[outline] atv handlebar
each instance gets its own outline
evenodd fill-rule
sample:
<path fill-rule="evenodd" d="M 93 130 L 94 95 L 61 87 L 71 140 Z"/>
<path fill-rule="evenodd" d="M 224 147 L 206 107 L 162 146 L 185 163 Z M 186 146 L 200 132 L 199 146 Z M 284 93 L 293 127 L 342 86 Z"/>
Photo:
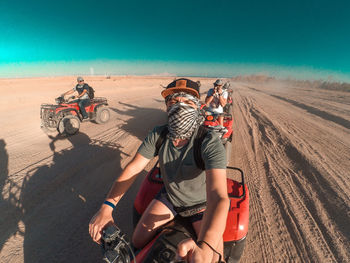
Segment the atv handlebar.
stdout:
<path fill-rule="evenodd" d="M 71 96 L 66 99 L 65 100 L 64 95 L 62 95 L 60 96 L 56 98 L 55 97 L 55 101 L 57 104 L 68 103 L 72 100 L 76 99 L 76 96 Z"/>
<path fill-rule="evenodd" d="M 101 244 L 104 255 L 103 260 L 108 263 L 113 263 L 117 262 L 124 263 L 128 263 L 132 260 L 136 263 L 136 257 L 130 244 L 125 238 L 127 236 L 115 225 L 110 225 L 104 229 L 101 240 Z"/>

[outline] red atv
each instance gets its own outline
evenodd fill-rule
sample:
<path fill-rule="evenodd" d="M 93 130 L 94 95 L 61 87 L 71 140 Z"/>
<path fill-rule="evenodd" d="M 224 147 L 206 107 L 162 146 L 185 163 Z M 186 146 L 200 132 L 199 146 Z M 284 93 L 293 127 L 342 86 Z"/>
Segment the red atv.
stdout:
<path fill-rule="evenodd" d="M 231 153 L 231 146 L 233 131 L 233 127 L 232 129 L 233 123 L 233 119 L 232 114 L 230 114 L 224 113 L 224 128 L 221 127 L 223 126 L 219 126 L 218 117 L 220 115 L 216 115 L 209 112 L 206 112 L 205 118 L 206 118 L 203 125 L 214 131 L 219 134 L 219 136 L 226 150 L 226 156 L 229 157 Z"/>
<path fill-rule="evenodd" d="M 134 263 L 138 262 L 149 263 L 159 263 L 164 262 L 171 263 L 176 262 L 176 255 L 177 245 L 183 240 L 192 237 L 195 241 L 197 238 L 191 224 L 181 217 L 177 216 L 172 221 L 160 228 L 157 235 L 142 250 L 135 252 L 119 228 L 112 224 L 103 231 L 102 242 L 102 247 L 104 251 L 104 261 L 109 262 Z M 227 179 L 227 190 L 230 201 L 229 211 L 226 223 L 226 228 L 223 235 L 224 245 L 224 258 L 227 263 L 238 262 L 242 254 L 245 245 L 249 219 L 249 196 L 248 189 L 244 181 L 243 171 L 239 168 L 227 167 L 227 172 L 230 178 L 239 176 L 241 180 Z M 159 168 L 158 169 L 157 163 L 144 180 L 136 197 L 134 204 L 134 227 L 148 205 L 163 186 Z M 233 171 L 236 174 L 232 175 Z"/>
<path fill-rule="evenodd" d="M 213 130 L 218 133 L 226 150 L 226 156 L 230 156 L 231 152 L 231 146 L 233 131 L 233 115 L 232 117 L 233 103 L 232 94 L 233 90 L 230 88 L 227 89 L 228 95 L 227 102 L 223 109 L 224 113 L 222 114 L 224 118 L 223 123 L 224 128 L 219 125 L 218 118 L 221 115 L 208 111 L 206 105 L 204 104 L 201 105 L 201 109 L 205 117 L 205 120 L 203 125 Z"/>
<path fill-rule="evenodd" d="M 78 132 L 80 127 L 80 122 L 82 122 L 83 118 L 79 109 L 78 102 L 77 100 L 72 100 L 74 96 L 70 97 L 66 100 L 61 96 L 55 99 L 57 104 L 41 104 L 40 116 L 41 120 L 41 127 L 50 131 L 54 131 L 56 130 L 61 134 L 72 135 Z M 96 97 L 90 100 L 90 105 L 86 106 L 85 109 L 88 114 L 89 118 L 86 120 L 93 120 L 100 124 L 108 122 L 110 118 L 110 112 L 108 106 L 107 99 L 102 97 Z"/>
<path fill-rule="evenodd" d="M 202 111 L 204 111 L 205 120 L 203 124 L 205 126 L 212 130 L 214 130 L 219 136 L 226 150 L 226 156 L 230 156 L 231 152 L 231 145 L 233 133 L 233 121 L 232 112 L 225 112 L 222 114 L 224 118 L 223 122 L 223 126 L 225 127 L 220 126 L 218 120 L 219 115 L 206 110 L 207 109 L 205 105 L 201 106 Z M 231 106 L 226 107 L 227 106 L 227 105 L 232 105 L 232 101 L 230 104 L 229 103 L 225 106 L 228 110 L 232 111 L 232 107 Z"/>

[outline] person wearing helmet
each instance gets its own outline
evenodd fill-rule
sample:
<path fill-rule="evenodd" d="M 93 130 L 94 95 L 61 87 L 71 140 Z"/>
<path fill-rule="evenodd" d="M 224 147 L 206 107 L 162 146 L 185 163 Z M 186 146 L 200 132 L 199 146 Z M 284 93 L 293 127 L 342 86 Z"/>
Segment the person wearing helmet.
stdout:
<path fill-rule="evenodd" d="M 226 177 L 226 155 L 225 150 L 217 134 L 209 130 L 201 145 L 201 152 L 205 165 L 205 171 L 197 168 L 194 158 L 194 140 L 199 129 L 204 120 L 200 110 L 199 84 L 186 78 L 182 78 L 172 81 L 161 94 L 165 99 L 168 118 L 167 127 L 168 133 L 158 151 L 156 147 L 157 141 L 165 126 L 157 126 L 147 135 L 133 159 L 122 172 L 120 176 L 115 182 L 101 207 L 91 220 L 89 226 L 89 232 L 94 242 L 99 242 L 101 238 L 101 233 L 105 226 L 114 222 L 112 215 L 113 210 L 123 195 L 135 180 L 137 175 L 142 171 L 152 158 L 158 155 L 161 174 L 165 185 L 146 209 L 135 229 L 132 240 L 133 244 L 136 248 L 142 248 L 151 240 L 161 226 L 174 219 L 175 215 L 186 217 L 191 223 L 197 234 L 199 243 L 191 239 L 185 240 L 178 245 L 178 255 L 183 258 L 187 256 L 193 257 L 191 262 L 217 262 L 218 256 L 213 252 L 212 247 L 223 253 L 223 233 L 225 228 L 229 201 L 227 194 Z"/>
<path fill-rule="evenodd" d="M 90 103 L 90 99 L 88 94 L 89 86 L 87 83 L 84 83 L 84 79 L 82 77 L 78 77 L 77 80 L 78 83 L 77 84 L 74 88 L 62 94 L 63 98 L 65 95 L 73 94 L 74 92 L 78 92 L 78 95 L 74 98 L 76 98 L 79 106 L 79 108 L 83 117 L 83 119 L 88 119 L 88 115 L 85 109 Z"/>
<path fill-rule="evenodd" d="M 219 115 L 218 118 L 219 125 L 223 126 L 223 107 L 226 105 L 227 101 L 228 94 L 227 90 L 226 90 L 222 88 L 223 84 L 222 80 L 218 79 L 213 83 L 215 87 L 209 90 L 205 99 L 206 106 L 208 107 L 208 111 L 209 111 L 215 114 Z"/>

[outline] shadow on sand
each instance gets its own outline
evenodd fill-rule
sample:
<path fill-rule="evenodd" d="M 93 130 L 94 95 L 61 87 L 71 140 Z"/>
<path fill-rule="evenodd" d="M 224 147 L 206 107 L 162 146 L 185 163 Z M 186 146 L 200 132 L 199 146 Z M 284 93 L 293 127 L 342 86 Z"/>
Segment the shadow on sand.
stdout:
<path fill-rule="evenodd" d="M 113 111 L 120 115 L 130 116 L 131 118 L 126 121 L 126 122 L 119 126 L 120 129 L 124 130 L 129 133 L 136 137 L 142 141 L 150 130 L 151 130 L 157 125 L 164 125 L 167 121 L 167 115 L 165 111 L 161 109 L 151 108 L 145 108 L 130 104 L 121 102 L 118 103 L 123 106 L 124 106 L 125 110 L 121 110 L 114 108 L 109 108 Z"/>
<path fill-rule="evenodd" d="M 121 170 L 120 163 L 121 155 L 125 154 L 119 145 L 91 140 L 85 133 L 80 133 L 74 136 L 68 137 L 57 136 L 51 137 L 50 148 L 53 153 L 51 162 L 35 167 L 27 167 L 23 182 L 19 184 L 14 180 L 15 176 L 8 177 L 7 168 L 1 170 L 1 187 L 8 186 L 2 196 L 7 196 L 1 201 L 7 204 L 2 206 L 2 225 L 6 225 L 6 230 L 1 230 L 1 248 L 10 237 L 16 233 L 24 236 L 24 262 L 101 262 L 101 254 L 97 244 L 93 243 L 88 233 L 88 224 L 91 218 L 100 206 L 108 190 Z M 56 151 L 55 144 L 61 140 L 69 140 L 72 146 L 62 151 Z M 1 167 L 7 167 L 8 157 L 2 139 L 1 144 Z M 130 219 L 120 214 L 117 221 L 126 222 Z M 25 231 L 18 231 L 18 225 L 19 221 L 23 222 Z"/>
<path fill-rule="evenodd" d="M 119 144 L 106 141 L 93 140 L 80 131 L 77 135 L 66 137 L 60 135 L 48 137 L 52 140 L 49 145 L 52 152 L 50 157 L 30 165 L 13 175 L 9 175 L 8 168 L 9 157 L 5 147 L 5 140 L 0 140 L 1 174 L 0 186 L 2 191 L 1 199 L 0 236 L 0 252 L 7 240 L 16 235 L 21 235 L 24 239 L 23 246 L 25 263 L 36 262 L 101 262 L 102 254 L 100 248 L 91 239 L 88 232 L 88 225 L 91 218 L 98 210 L 112 184 L 121 171 L 121 160 L 123 156 L 127 155 Z M 124 130 L 142 140 L 153 127 L 166 122 L 166 114 L 160 109 L 143 108 L 120 102 L 127 110 L 111 109 L 119 114 L 130 116 L 119 128 Z M 132 232 L 131 216 L 134 197 L 146 171 L 144 171 L 118 205 L 114 217 L 119 227 L 130 236 Z M 72 146 L 59 151 L 56 145 L 62 140 L 68 140 Z M 19 229 L 19 225 L 24 226 Z"/>
<path fill-rule="evenodd" d="M 1 213 L 0 220 L 0 253 L 5 243 L 14 231 L 19 233 L 16 233 L 23 236 L 23 231 L 19 231 L 18 226 L 17 228 L 18 224 L 19 218 L 15 216 L 20 212 L 20 208 L 16 206 L 16 200 L 15 195 L 17 194 L 12 192 L 4 193 L 3 194 L 5 186 L 8 184 L 8 169 L 9 157 L 6 148 L 6 144 L 4 139 L 0 139 L 0 189 L 2 194 L 0 196 L 0 209 Z M 12 213 L 13 217 L 7 215 L 6 211 L 13 210 Z"/>

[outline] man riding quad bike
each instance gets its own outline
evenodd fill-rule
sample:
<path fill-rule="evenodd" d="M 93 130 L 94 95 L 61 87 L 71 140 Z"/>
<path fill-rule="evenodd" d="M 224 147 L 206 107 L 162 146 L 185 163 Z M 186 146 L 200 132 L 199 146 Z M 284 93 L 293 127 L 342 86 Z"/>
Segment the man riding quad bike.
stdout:
<path fill-rule="evenodd" d="M 197 239 L 196 235 L 189 221 L 177 215 L 173 220 L 159 228 L 156 235 L 146 246 L 139 250 L 135 251 L 123 232 L 115 225 L 109 225 L 103 232 L 101 240 L 101 244 L 103 249 L 103 259 L 109 263 L 115 262 L 122 263 L 156 263 L 165 262 L 169 263 L 180 262 L 185 262 L 176 259 L 177 247 L 182 241 L 190 237 L 195 240 Z M 230 205 L 223 236 L 224 246 L 224 251 L 222 257 L 227 263 L 235 263 L 239 262 L 245 246 L 249 220 L 249 194 L 248 189 L 244 181 L 243 170 L 233 167 L 227 167 L 228 178 L 227 181 L 227 191 L 230 201 Z M 133 216 L 134 228 L 151 201 L 163 186 L 162 176 L 157 163 L 144 179 L 136 196 L 134 203 Z"/>
<path fill-rule="evenodd" d="M 86 111 L 85 112 L 85 107 L 89 105 L 90 103 L 90 99 L 94 99 L 94 91 L 92 87 L 91 87 L 86 83 L 85 83 L 83 78 L 78 76 L 77 80 L 78 84 L 72 89 L 69 90 L 63 94 L 62 95 L 63 98 L 67 95 L 71 94 L 75 92 L 78 92 L 78 96 L 74 96 L 77 100 L 81 114 L 82 114 L 83 119 L 87 119 L 88 115 Z"/>
<path fill-rule="evenodd" d="M 203 127 L 204 118 L 201 113 L 199 98 L 199 84 L 188 79 L 182 78 L 170 83 L 162 93 L 168 111 L 168 124 L 161 126 L 157 126 L 150 132 L 141 145 L 132 161 L 128 164 L 114 184 L 99 210 L 90 221 L 89 232 L 95 242 L 100 243 L 104 231 L 107 231 L 107 226 L 114 222 L 112 215 L 112 211 L 139 174 L 154 156 L 158 156 L 159 164 L 163 185 L 155 191 L 155 195 L 148 204 L 143 198 L 140 202 L 147 205 L 136 225 L 132 240 L 133 246 L 141 251 L 138 255 L 153 243 L 154 238 L 166 225 L 179 218 L 188 222 L 194 235 L 185 235 L 187 239 L 181 238 L 171 245 L 178 249 L 180 258 L 193 260 L 197 262 L 206 262 L 219 261 L 224 253 L 223 239 L 231 201 L 228 195 L 228 184 L 226 174 L 226 168 L 227 162 L 225 149 L 219 136 L 214 132 Z M 161 249 L 163 252 L 161 261 L 144 261 L 148 262 L 171 262 L 168 257 L 173 257 L 174 253 L 167 250 L 171 248 L 166 246 Z M 158 249 L 152 255 L 146 252 L 147 256 L 153 258 L 158 254 Z M 201 166 L 197 162 L 197 156 L 201 156 Z"/>
<path fill-rule="evenodd" d="M 219 79 L 218 79 L 213 83 L 214 87 L 207 92 L 207 97 L 206 95 L 205 101 L 207 108 L 207 110 L 212 112 L 213 114 L 217 114 L 218 116 L 217 121 L 218 119 L 219 125 L 224 126 L 223 121 L 223 116 L 221 115 L 223 112 L 223 106 L 224 108 L 227 102 L 228 95 L 227 91 L 223 88 L 223 81 Z"/>
<path fill-rule="evenodd" d="M 41 104 L 40 116 L 41 120 L 41 127 L 50 131 L 54 131 L 56 130 L 61 134 L 72 135 L 78 132 L 80 127 L 80 123 L 84 120 L 93 120 L 100 124 L 108 122 L 110 118 L 110 112 L 108 106 L 107 99 L 102 97 L 95 97 L 89 93 L 90 94 L 85 100 L 83 104 L 73 96 L 72 96 L 67 99 L 63 98 L 65 94 L 71 94 L 68 92 L 55 99 L 57 104 Z M 84 119 L 82 112 L 86 114 Z"/>
<path fill-rule="evenodd" d="M 230 87 L 230 83 L 226 82 L 223 86 L 222 90 L 227 94 L 226 103 L 221 112 L 214 111 L 205 104 L 201 104 L 201 108 L 205 117 L 205 121 L 204 121 L 203 125 L 215 131 L 219 136 L 226 150 L 226 156 L 229 157 L 231 153 L 231 145 L 233 133 L 233 117 L 232 113 L 233 105 L 232 94 L 232 90 Z M 222 82 L 217 80 L 215 83 L 222 84 Z M 207 95 L 206 99 L 209 97 Z"/>

